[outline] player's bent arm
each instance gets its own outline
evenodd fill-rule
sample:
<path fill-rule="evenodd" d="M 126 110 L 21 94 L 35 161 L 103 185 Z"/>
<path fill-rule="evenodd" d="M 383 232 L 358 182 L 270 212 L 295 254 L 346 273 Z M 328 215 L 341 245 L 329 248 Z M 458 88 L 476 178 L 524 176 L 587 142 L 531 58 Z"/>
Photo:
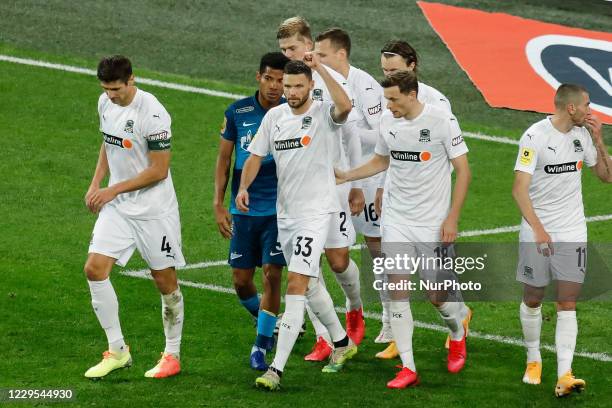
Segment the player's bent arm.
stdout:
<path fill-rule="evenodd" d="M 612 159 L 609 154 L 607 148 L 603 142 L 603 139 L 599 139 L 595 144 L 597 152 L 597 161 L 596 165 L 592 167 L 593 171 L 598 178 L 602 181 L 606 183 L 612 183 Z"/>
<path fill-rule="evenodd" d="M 320 62 L 318 55 L 312 53 L 312 68 L 317 71 L 320 75 L 329 91 L 332 100 L 334 104 L 334 107 L 332 111 L 332 117 L 335 123 L 344 123 L 346 120 L 352 108 L 352 103 L 342 86 L 332 77 L 324 66 Z M 304 60 L 308 64 L 306 61 L 309 57 L 308 55 Z"/>
<path fill-rule="evenodd" d="M 367 178 L 386 170 L 389 165 L 389 156 L 383 156 L 375 153 L 371 159 L 368 162 L 357 168 L 344 172 L 335 169 L 337 180 L 339 184 L 346 182 Z"/>
<path fill-rule="evenodd" d="M 240 181 L 240 185 L 238 193 L 236 197 L 236 206 L 240 211 L 247 212 L 249 203 L 248 189 L 256 177 L 260 169 L 263 156 L 259 156 L 253 153 L 251 153 L 247 160 L 244 163 Z"/>
<path fill-rule="evenodd" d="M 512 191 L 512 195 L 520 210 L 522 215 L 534 231 L 537 230 L 544 230 L 543 226 L 533 208 L 532 202 L 529 196 L 529 188 L 531 181 L 532 175 L 526 172 L 524 172 L 519 170 L 515 172 L 515 178 Z"/>
<path fill-rule="evenodd" d="M 171 155 L 171 150 L 160 150 L 158 151 L 149 151 L 148 155 L 150 164 L 146 169 L 142 171 L 132 178 L 116 184 L 110 187 L 116 195 L 141 189 L 148 186 L 163 180 L 167 178 L 169 171 Z"/>

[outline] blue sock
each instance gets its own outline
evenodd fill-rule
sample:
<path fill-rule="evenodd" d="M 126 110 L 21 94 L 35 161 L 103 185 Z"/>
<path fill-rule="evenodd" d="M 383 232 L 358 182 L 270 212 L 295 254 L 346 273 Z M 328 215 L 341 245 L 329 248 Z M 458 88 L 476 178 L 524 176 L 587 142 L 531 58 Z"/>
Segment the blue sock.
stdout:
<path fill-rule="evenodd" d="M 274 341 L 274 330 L 276 325 L 277 317 L 273 314 L 269 312 L 264 310 L 260 310 L 258 315 L 257 334 L 255 345 L 259 347 L 270 351 L 273 347 Z"/>
<path fill-rule="evenodd" d="M 240 303 L 245 307 L 250 314 L 256 318 L 258 317 L 260 301 L 259 298 L 257 294 L 247 299 L 239 299 Z"/>

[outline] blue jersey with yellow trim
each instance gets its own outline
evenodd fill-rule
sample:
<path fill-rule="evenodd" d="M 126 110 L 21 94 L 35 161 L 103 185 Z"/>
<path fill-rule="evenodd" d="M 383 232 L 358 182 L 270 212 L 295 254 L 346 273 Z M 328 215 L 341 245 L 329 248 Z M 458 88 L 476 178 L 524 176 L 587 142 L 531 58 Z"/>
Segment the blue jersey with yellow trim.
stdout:
<path fill-rule="evenodd" d="M 225 112 L 225 121 L 220 135 L 225 139 L 234 143 L 235 160 L 232 176 L 232 194 L 230 208 L 230 213 L 257 216 L 276 215 L 277 183 L 276 166 L 271 153 L 262 159 L 261 167 L 255 179 L 249 188 L 249 212 L 245 213 L 239 211 L 235 205 L 235 198 L 239 187 L 241 174 L 244 163 L 250 154 L 247 149 L 252 139 L 255 135 L 267 111 L 260 105 L 257 98 L 258 92 L 254 95 L 237 101 L 229 106 Z M 282 98 L 281 103 L 286 102 Z"/>

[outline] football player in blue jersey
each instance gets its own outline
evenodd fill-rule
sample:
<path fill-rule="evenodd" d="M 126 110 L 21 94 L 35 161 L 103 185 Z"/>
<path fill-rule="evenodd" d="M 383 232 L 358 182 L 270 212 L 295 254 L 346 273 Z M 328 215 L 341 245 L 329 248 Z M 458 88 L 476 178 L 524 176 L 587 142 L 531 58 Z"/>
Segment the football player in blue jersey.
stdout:
<path fill-rule="evenodd" d="M 276 209 L 277 187 L 276 165 L 271 155 L 263 159 L 261 168 L 255 180 L 249 189 L 249 211 L 245 213 L 238 210 L 235 203 L 243 165 L 250 153 L 246 150 L 257 131 L 264 116 L 269 109 L 285 102 L 283 96 L 283 70 L 289 59 L 279 52 L 271 52 L 262 56 L 256 78 L 259 86 L 254 95 L 234 102 L 226 110 L 221 132 L 219 151 L 217 158 L 215 177 L 214 212 L 219 231 L 224 238 L 230 239 L 229 257 L 228 262 L 232 268 L 234 286 L 240 302 L 257 321 L 257 337 L 250 356 L 250 364 L 253 369 L 265 371 L 268 367 L 265 360 L 265 353 L 273 348 L 273 335 L 280 306 L 280 284 L 282 268 L 286 265 L 280 245 L 277 241 L 277 228 Z M 260 301 L 253 280 L 255 267 L 262 267 L 264 291 Z M 234 153 L 234 165 L 232 175 L 232 194 L 229 211 L 223 205 L 231 167 L 232 155 Z"/>

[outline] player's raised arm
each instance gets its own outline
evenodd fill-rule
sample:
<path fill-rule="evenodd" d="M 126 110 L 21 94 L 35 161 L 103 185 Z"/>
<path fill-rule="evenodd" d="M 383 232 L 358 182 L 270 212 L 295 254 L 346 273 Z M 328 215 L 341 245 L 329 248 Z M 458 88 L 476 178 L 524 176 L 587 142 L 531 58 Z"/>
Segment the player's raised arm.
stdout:
<path fill-rule="evenodd" d="M 325 67 L 321 64 L 319 55 L 314 52 L 307 52 L 304 57 L 304 63 L 312 69 L 318 72 L 328 89 L 334 105 L 332 112 L 332 119 L 337 123 L 344 123 L 346 120 L 352 108 L 352 103 L 348 96 L 340 84 L 334 80 Z"/>
<path fill-rule="evenodd" d="M 471 181 L 471 174 L 466 153 L 450 160 L 454 169 L 456 176 L 453 191 L 450 211 L 447 217 L 441 227 L 442 243 L 451 243 L 455 241 L 458 231 L 458 222 L 463 205 L 467 196 L 469 185 Z"/>
<path fill-rule="evenodd" d="M 600 180 L 607 183 L 612 183 L 612 160 L 603 141 L 602 130 L 602 124 L 598 117 L 594 115 L 589 115 L 585 120 L 587 129 L 589 130 L 596 151 L 597 159 L 596 165 L 592 167 L 593 171 Z"/>
<path fill-rule="evenodd" d="M 92 199 L 96 193 L 100 190 L 100 184 L 109 172 L 109 167 L 105 148 L 102 142 L 100 149 L 97 163 L 93 177 L 87 192 L 85 196 L 85 202 L 90 211 L 96 212 L 95 207 L 93 204 Z"/>
<path fill-rule="evenodd" d="M 222 236 L 229 239 L 231 236 L 231 218 L 229 212 L 224 204 L 224 199 L 227 186 L 229 180 L 229 176 L 232 154 L 234 147 L 234 143 L 221 137 L 220 141 L 215 170 L 215 186 L 213 204 L 213 209 L 215 214 L 215 218 L 220 232 Z"/>

